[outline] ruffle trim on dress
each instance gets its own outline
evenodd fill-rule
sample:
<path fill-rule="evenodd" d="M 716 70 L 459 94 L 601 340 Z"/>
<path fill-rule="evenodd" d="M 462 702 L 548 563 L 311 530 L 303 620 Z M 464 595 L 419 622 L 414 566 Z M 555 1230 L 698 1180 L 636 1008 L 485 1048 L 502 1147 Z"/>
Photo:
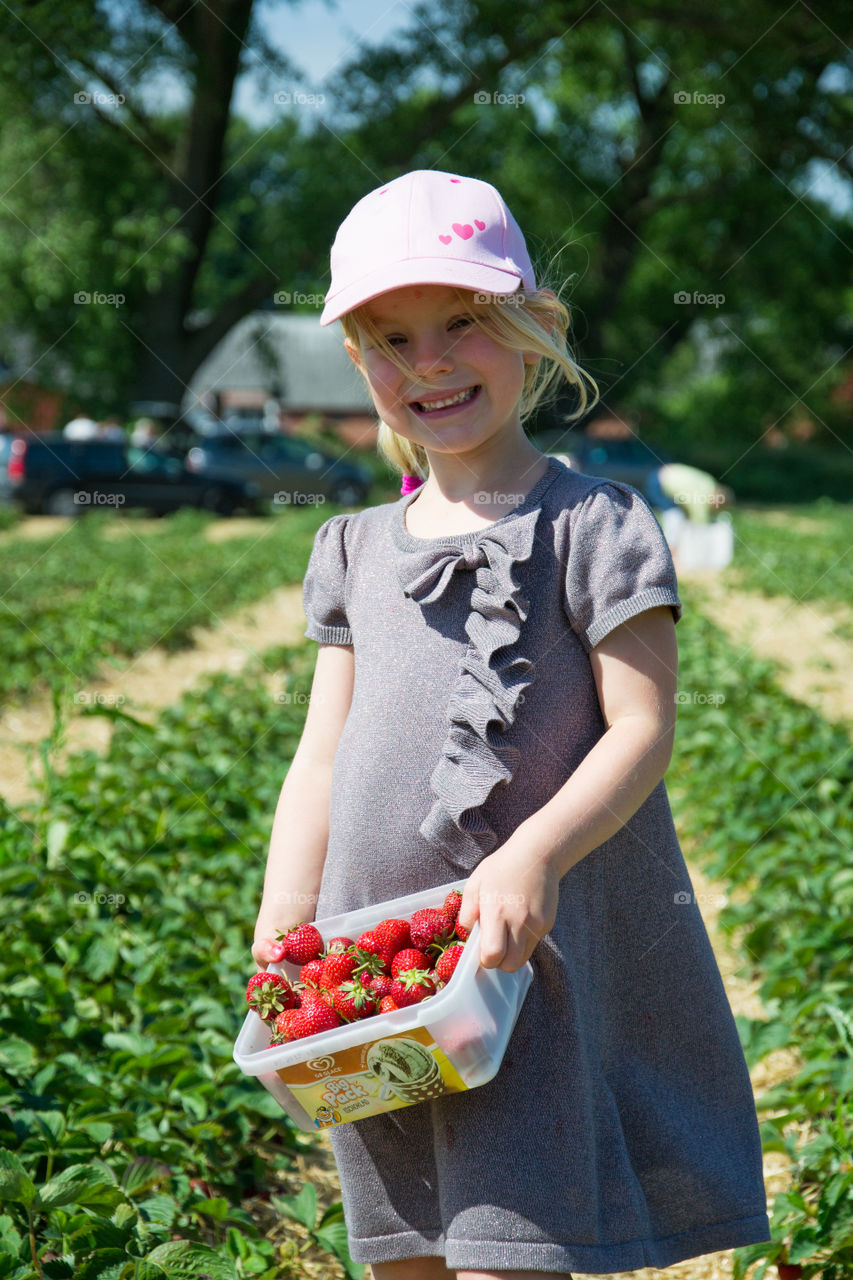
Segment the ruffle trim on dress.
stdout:
<path fill-rule="evenodd" d="M 456 865 L 470 871 L 497 843 L 497 836 L 479 811 L 497 783 L 510 783 L 520 757 L 518 749 L 504 741 L 504 735 L 515 719 L 521 696 L 536 676 L 533 663 L 516 650 L 523 622 L 528 618 L 529 602 L 512 576 L 513 566 L 531 558 L 539 507 L 520 517 L 501 521 L 479 535 L 476 543 L 457 547 L 429 547 L 399 553 L 398 566 L 404 593 L 424 606 L 441 598 L 454 572 L 472 570 L 477 574 L 465 629 L 470 642 L 461 663 L 459 677 L 448 703 L 449 732 L 430 782 L 435 801 L 419 832 Z"/>

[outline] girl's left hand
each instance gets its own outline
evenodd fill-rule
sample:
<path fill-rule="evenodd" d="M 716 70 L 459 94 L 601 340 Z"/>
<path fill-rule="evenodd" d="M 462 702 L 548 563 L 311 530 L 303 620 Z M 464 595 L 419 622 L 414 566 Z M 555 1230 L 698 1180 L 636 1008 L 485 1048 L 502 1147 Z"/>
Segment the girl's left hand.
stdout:
<path fill-rule="evenodd" d="M 469 930 L 479 918 L 481 933 L 480 963 L 485 967 L 514 972 L 526 963 L 538 943 L 553 927 L 558 909 L 560 876 L 547 860 L 532 854 L 528 843 L 518 831 L 501 846 L 485 857 L 472 872 L 464 888 L 458 919 Z"/>

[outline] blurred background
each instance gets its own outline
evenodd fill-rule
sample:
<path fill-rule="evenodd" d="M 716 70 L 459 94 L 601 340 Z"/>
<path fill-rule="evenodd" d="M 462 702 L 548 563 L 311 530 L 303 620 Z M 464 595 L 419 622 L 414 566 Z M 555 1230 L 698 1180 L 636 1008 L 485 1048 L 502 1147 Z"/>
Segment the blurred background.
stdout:
<path fill-rule="evenodd" d="M 0 1145 L 38 1186 L 86 1160 L 34 1213 L 25 1181 L 3 1181 L 0 1276 L 353 1276 L 329 1148 L 289 1130 L 276 1103 L 232 1064 L 274 806 L 303 724 L 317 647 L 304 641 L 300 586 L 317 529 L 334 512 L 397 499 L 400 481 L 376 455 L 376 418 L 335 327 L 319 328 L 333 238 L 341 218 L 363 194 L 409 169 L 433 167 L 493 181 L 522 225 L 540 280 L 567 288 L 575 356 L 599 383 L 601 401 L 582 419 L 567 391 L 526 424 L 538 447 L 584 472 L 630 482 L 649 499 L 673 551 L 681 589 L 679 727 L 668 792 L 760 1097 L 774 1240 L 736 1265 L 776 1264 L 781 1278 L 853 1275 L 850 980 L 853 549 L 853 26 L 849 4 L 723 0 L 715 5 L 632 0 L 618 6 L 561 0 L 356 0 L 9 0 L 0 6 L 0 681 L 0 907 L 7 922 L 0 1059 Z M 730 1276 L 729 1255 L 669 1269 L 677 1280 Z"/>

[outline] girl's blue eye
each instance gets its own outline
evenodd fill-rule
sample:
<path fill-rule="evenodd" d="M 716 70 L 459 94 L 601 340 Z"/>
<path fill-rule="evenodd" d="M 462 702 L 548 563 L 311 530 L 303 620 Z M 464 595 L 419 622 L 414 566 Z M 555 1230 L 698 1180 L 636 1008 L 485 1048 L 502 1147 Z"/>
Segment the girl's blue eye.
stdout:
<path fill-rule="evenodd" d="M 454 328 L 458 325 L 470 326 L 473 322 L 472 316 L 461 316 L 452 322 L 450 328 Z"/>

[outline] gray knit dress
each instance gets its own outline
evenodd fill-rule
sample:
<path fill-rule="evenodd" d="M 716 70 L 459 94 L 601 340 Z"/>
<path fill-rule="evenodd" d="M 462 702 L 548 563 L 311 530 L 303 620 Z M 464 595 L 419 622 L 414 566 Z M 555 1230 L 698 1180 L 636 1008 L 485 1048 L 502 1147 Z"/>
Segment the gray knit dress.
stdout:
<path fill-rule="evenodd" d="M 440 1254 L 449 1268 L 608 1273 L 669 1265 L 686 1258 L 770 1239 L 757 1117 L 743 1049 L 675 831 L 663 780 L 622 829 L 564 874 L 555 926 L 531 954 L 534 977 L 499 1072 L 487 1085 L 330 1129 L 352 1258 L 362 1264 Z M 524 502 L 485 529 L 439 538 L 419 538 L 407 532 L 404 513 L 418 491 L 395 502 L 329 518 L 318 531 L 304 583 L 305 635 L 323 644 L 354 645 L 354 696 L 333 766 L 328 849 L 315 916 L 319 919 L 462 878 L 557 792 L 605 731 L 588 654 L 615 626 L 663 603 L 682 616 L 672 558 L 652 509 L 633 486 L 578 474 L 553 457 Z"/>

